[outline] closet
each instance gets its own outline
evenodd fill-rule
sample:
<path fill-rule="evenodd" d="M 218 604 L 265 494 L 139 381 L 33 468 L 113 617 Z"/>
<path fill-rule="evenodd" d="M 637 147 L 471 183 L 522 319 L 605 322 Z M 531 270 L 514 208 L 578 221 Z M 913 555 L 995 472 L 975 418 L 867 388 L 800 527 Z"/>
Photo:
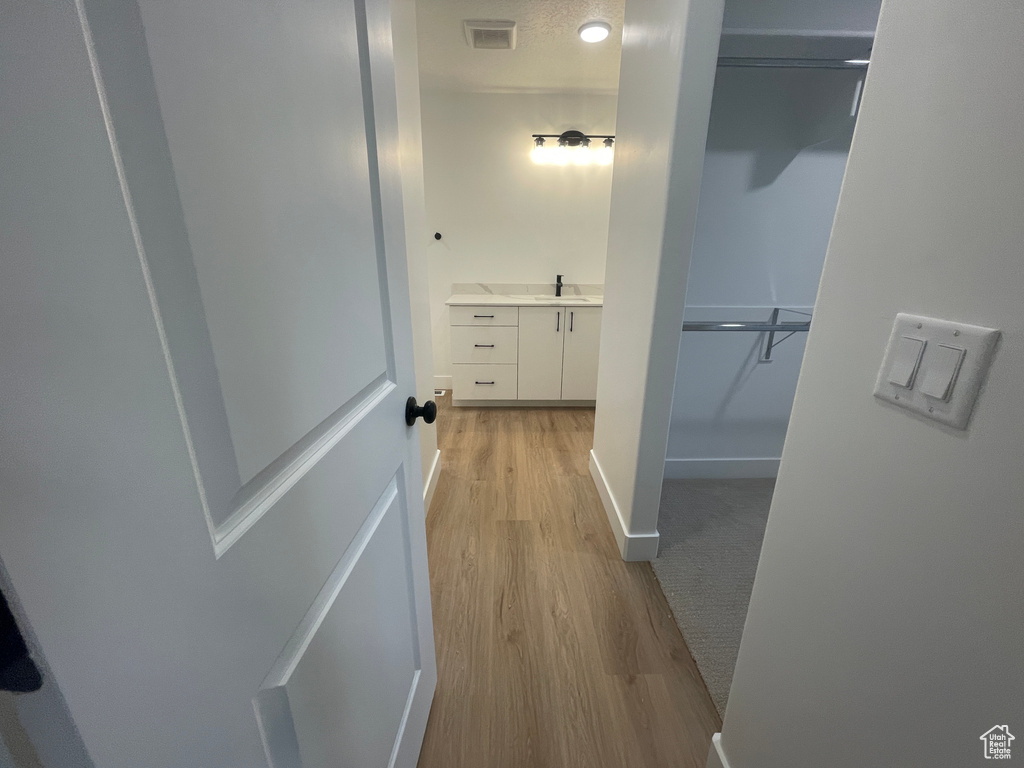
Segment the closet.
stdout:
<path fill-rule="evenodd" d="M 685 295 L 684 323 L 680 346 L 659 524 L 661 550 L 654 566 L 680 627 L 719 709 L 724 710 L 806 341 L 870 57 L 878 3 L 804 6 L 778 3 L 727 5 L 706 148 L 696 230 Z M 776 16 L 744 21 L 774 11 Z"/>

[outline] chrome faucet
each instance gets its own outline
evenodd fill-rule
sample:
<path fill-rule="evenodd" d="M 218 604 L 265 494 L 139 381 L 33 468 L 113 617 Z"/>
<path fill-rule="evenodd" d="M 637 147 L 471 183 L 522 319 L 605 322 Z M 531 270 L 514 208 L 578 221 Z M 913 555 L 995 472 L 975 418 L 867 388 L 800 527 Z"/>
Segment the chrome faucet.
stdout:
<path fill-rule="evenodd" d="M 556 297 L 561 297 L 562 293 L 562 286 L 563 288 L 562 277 L 564 277 L 560 274 L 556 276 L 556 291 L 555 293 Z"/>

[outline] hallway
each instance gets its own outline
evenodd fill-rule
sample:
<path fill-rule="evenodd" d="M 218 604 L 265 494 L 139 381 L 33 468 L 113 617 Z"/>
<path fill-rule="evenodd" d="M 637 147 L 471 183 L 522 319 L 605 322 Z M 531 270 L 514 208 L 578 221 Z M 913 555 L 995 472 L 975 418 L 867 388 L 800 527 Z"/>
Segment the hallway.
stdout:
<path fill-rule="evenodd" d="M 561 766 L 704 766 L 711 735 L 722 725 L 649 564 L 622 562 L 588 470 L 594 414 L 588 409 L 504 409 L 452 408 L 449 396 L 439 399 L 438 435 L 443 467 L 427 523 L 439 679 L 419 763 L 420 768 L 543 768 Z"/>

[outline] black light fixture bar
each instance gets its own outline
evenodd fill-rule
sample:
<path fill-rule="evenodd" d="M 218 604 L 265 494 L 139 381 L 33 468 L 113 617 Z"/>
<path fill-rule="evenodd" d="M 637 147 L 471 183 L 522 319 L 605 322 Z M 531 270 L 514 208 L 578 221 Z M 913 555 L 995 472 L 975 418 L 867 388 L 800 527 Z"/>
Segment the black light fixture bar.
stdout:
<path fill-rule="evenodd" d="M 579 138 L 596 139 L 616 139 L 615 135 L 582 134 Z M 559 139 L 566 135 L 564 134 L 533 134 L 531 138 L 544 138 L 542 139 L 552 138 Z M 572 133 L 571 131 L 566 133 Z"/>
<path fill-rule="evenodd" d="M 615 136 L 608 134 L 585 134 L 580 131 L 572 129 L 559 134 L 531 134 L 536 147 L 531 153 L 532 160 L 539 164 L 567 165 L 571 163 L 577 165 L 588 165 L 594 162 L 599 165 L 610 165 Z M 572 152 L 572 157 L 565 153 L 548 156 L 545 150 L 545 139 L 555 139 L 559 150 L 583 150 L 583 152 Z M 591 140 L 600 140 L 604 146 L 596 154 L 590 155 Z"/>
<path fill-rule="evenodd" d="M 603 139 L 605 146 L 610 148 L 615 139 L 615 135 L 589 135 L 577 130 L 568 130 L 560 134 L 533 134 L 532 137 L 538 147 L 543 147 L 545 138 L 557 139 L 559 147 L 589 147 L 592 139 Z"/>

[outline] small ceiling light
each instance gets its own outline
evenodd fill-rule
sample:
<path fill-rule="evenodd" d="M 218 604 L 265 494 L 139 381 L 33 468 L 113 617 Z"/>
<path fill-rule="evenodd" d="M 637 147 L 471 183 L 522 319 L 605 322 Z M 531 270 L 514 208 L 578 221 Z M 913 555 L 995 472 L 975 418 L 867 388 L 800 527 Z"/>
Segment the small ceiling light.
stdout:
<path fill-rule="evenodd" d="M 614 141 L 612 138 L 605 138 L 603 142 L 605 148 L 610 149 L 612 148 Z"/>
<path fill-rule="evenodd" d="M 579 28 L 578 32 L 582 40 L 589 43 L 595 43 L 603 41 L 609 36 L 611 29 L 610 25 L 604 22 L 599 21 L 587 22 Z"/>
<path fill-rule="evenodd" d="M 539 137 L 535 137 L 535 147 L 540 148 L 544 147 L 545 141 L 543 137 L 537 136 Z"/>

